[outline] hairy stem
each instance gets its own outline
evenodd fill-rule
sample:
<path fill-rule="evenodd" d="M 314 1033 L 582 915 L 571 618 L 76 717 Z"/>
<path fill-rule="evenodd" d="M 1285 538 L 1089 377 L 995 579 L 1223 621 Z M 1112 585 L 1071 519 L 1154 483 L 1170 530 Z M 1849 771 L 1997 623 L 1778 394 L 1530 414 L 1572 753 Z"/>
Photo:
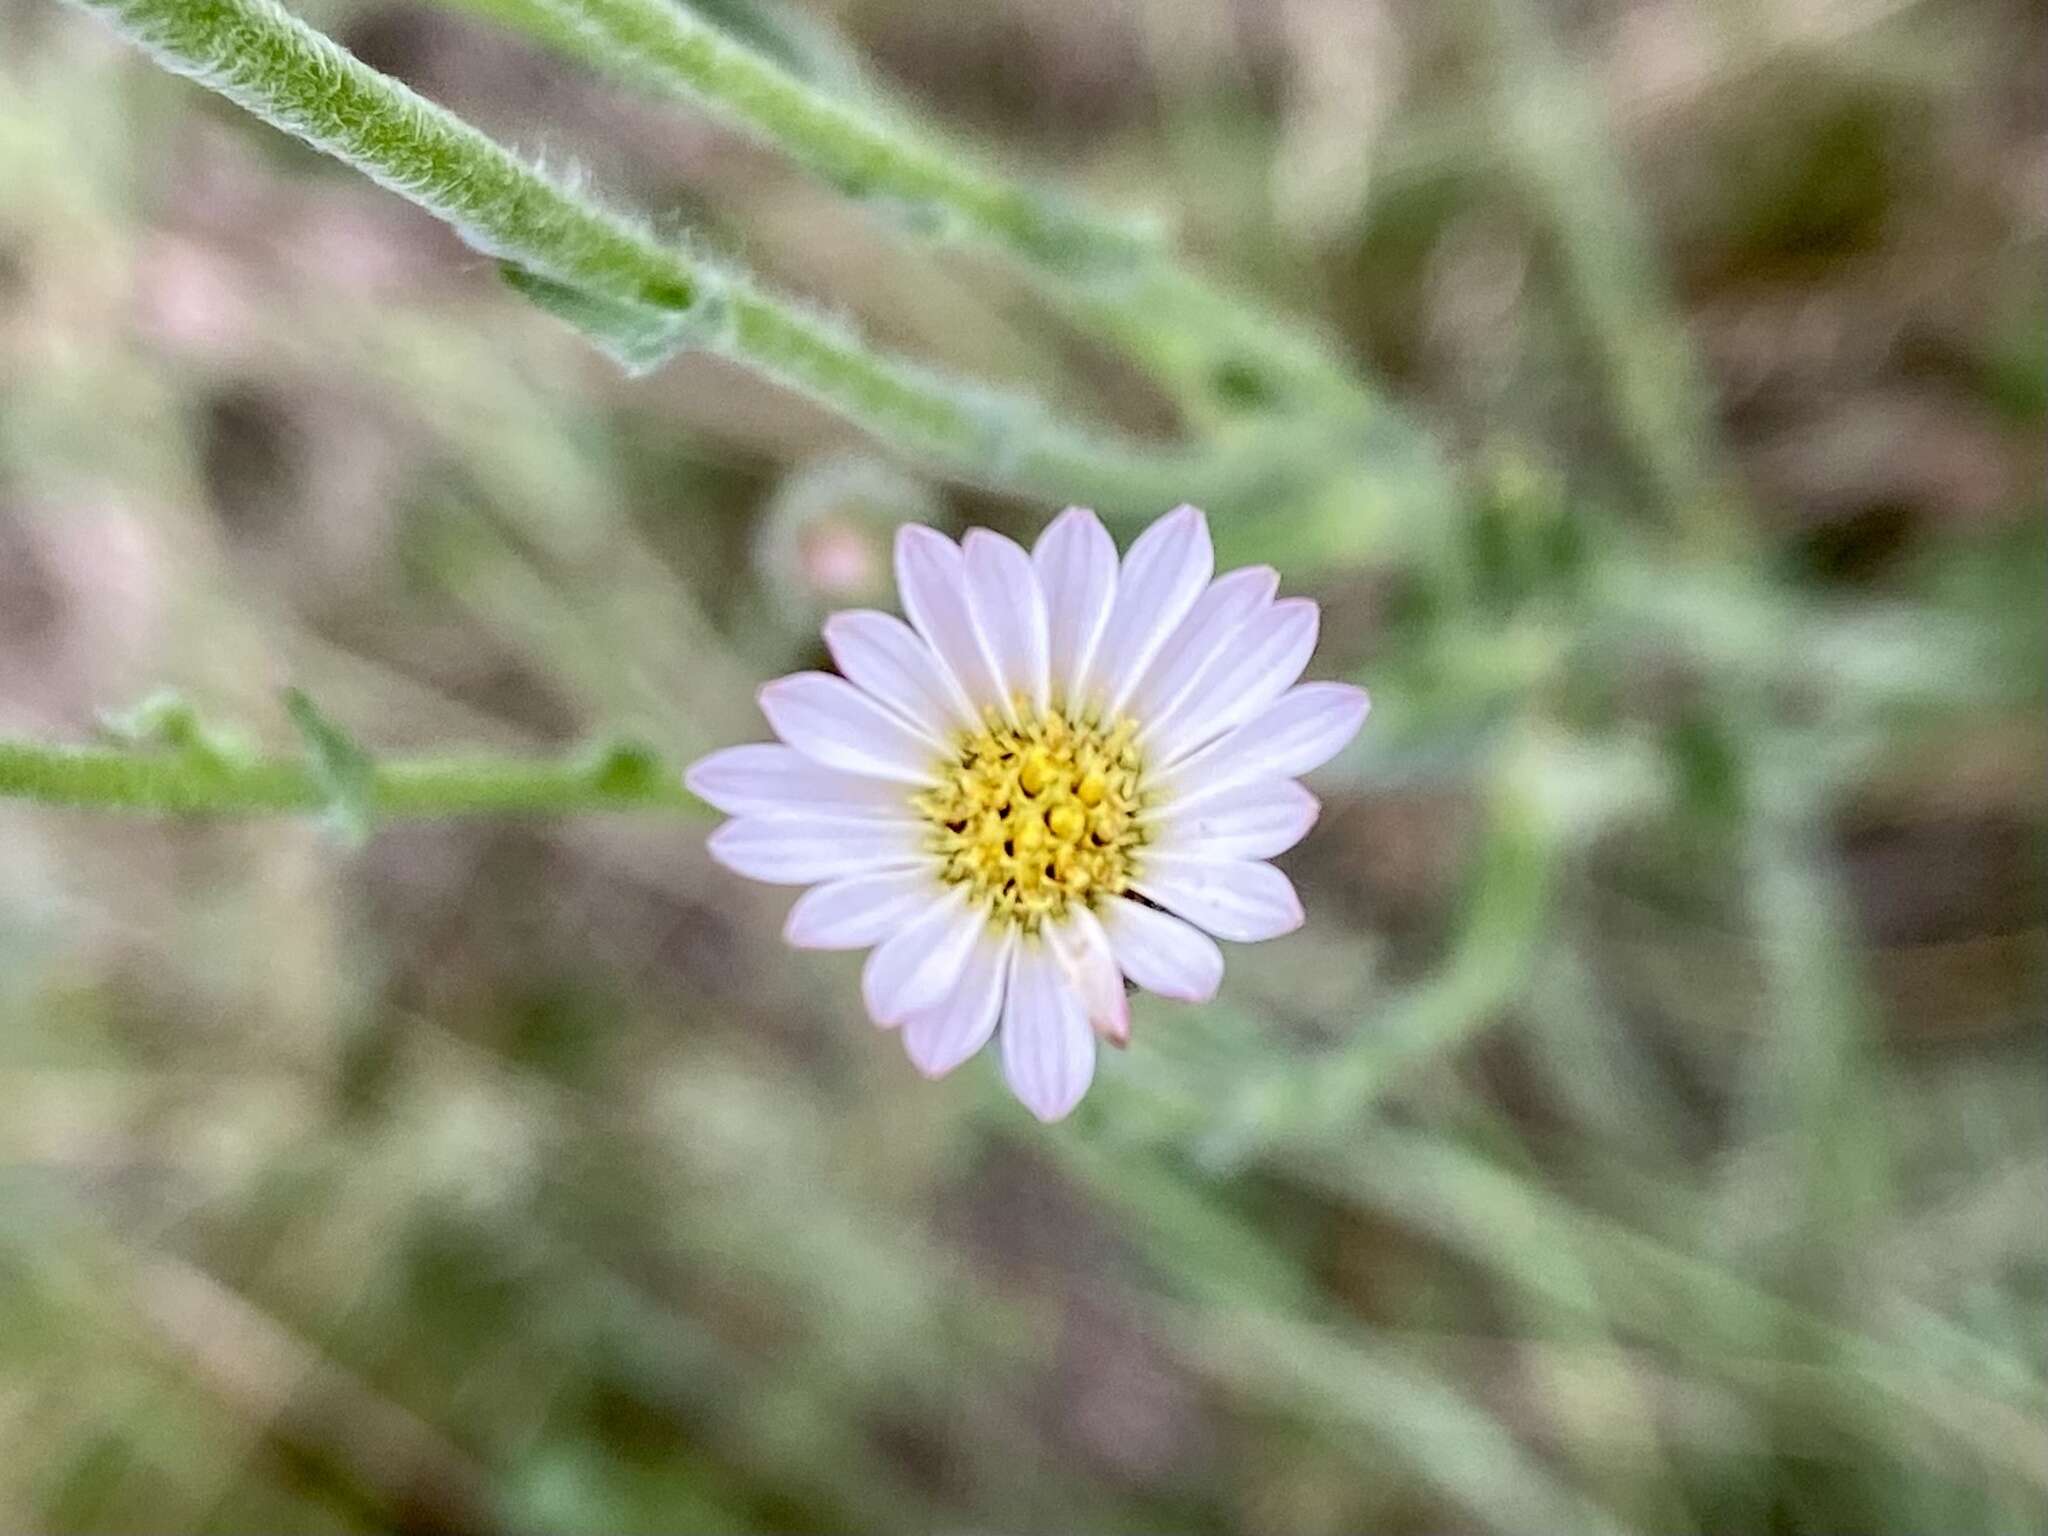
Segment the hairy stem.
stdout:
<path fill-rule="evenodd" d="M 874 114 L 849 99 L 818 89 L 700 15 L 666 0 L 539 0 L 538 7 L 590 40 L 590 53 L 659 88 L 682 93 L 714 115 L 781 149 L 806 168 L 852 198 L 887 202 L 926 227 L 956 226 L 1051 271 L 1083 278 L 1126 272 L 1153 254 L 1150 235 L 1074 206 L 1047 190 L 1032 187 L 982 167 L 960 148 Z"/>
<path fill-rule="evenodd" d="M 186 816 L 318 813 L 332 806 L 332 792 L 310 760 L 286 757 L 244 758 L 191 750 L 162 752 L 0 740 L 0 797 L 89 809 Z M 704 809 L 672 773 L 653 771 L 641 758 L 617 755 L 581 761 L 541 761 L 493 757 L 416 759 L 374 763 L 369 770 L 370 807 L 378 817 L 434 817 L 469 814 L 498 815 L 637 810 L 701 813 Z"/>
<path fill-rule="evenodd" d="M 361 62 L 270 0 L 73 0 L 112 21 L 168 69 L 199 81 L 261 118 L 353 167 L 452 225 L 470 244 L 558 288 L 588 295 L 613 325 L 636 313 L 673 328 L 674 342 L 727 356 L 821 403 L 906 454 L 994 488 L 1136 512 L 1204 496 L 1220 509 L 1277 491 L 1307 461 L 1300 442 L 1265 435 L 1236 453 L 1166 448 L 1063 424 L 1038 400 L 988 389 L 875 351 L 849 330 L 757 287 L 734 271 L 666 241 L 535 169 L 462 120 Z"/>
<path fill-rule="evenodd" d="M 813 175 L 855 198 L 887 209 L 923 233 L 972 239 L 997 247 L 1045 280 L 1058 300 L 1127 347 L 1196 411 L 1251 388 L 1264 405 L 1378 414 L 1387 405 L 1309 331 L 1218 289 L 1174 261 L 1157 237 L 983 165 L 976 157 L 861 100 L 818 86 L 680 4 L 648 0 L 453 0 L 660 91 L 679 96 L 784 154 Z"/>

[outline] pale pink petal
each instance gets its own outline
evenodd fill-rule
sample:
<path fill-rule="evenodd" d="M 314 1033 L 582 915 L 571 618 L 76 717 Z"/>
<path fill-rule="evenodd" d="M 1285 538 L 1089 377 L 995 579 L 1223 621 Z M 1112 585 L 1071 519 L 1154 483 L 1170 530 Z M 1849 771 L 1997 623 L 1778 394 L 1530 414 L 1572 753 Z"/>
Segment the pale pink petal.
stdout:
<path fill-rule="evenodd" d="M 1319 627 L 1319 610 L 1313 601 L 1296 598 L 1275 603 L 1246 622 L 1226 650 L 1203 672 L 1167 719 L 1147 723 L 1139 741 L 1148 761 L 1162 770 L 1262 711 L 1295 683 L 1314 650 Z"/>
<path fill-rule="evenodd" d="M 943 894 L 935 860 L 922 865 L 883 873 L 839 878 L 806 891 L 792 907 L 784 927 L 784 938 L 795 947 L 826 950 L 862 949 L 878 944 L 914 918 Z"/>
<path fill-rule="evenodd" d="M 804 812 L 905 819 L 918 815 L 909 802 L 910 793 L 902 783 L 850 774 L 822 766 L 793 748 L 776 742 L 733 746 L 710 754 L 685 770 L 684 783 L 691 792 L 720 811 L 736 816 Z"/>
<path fill-rule="evenodd" d="M 964 887 L 955 886 L 931 907 L 871 951 L 862 976 L 863 997 L 871 1018 L 880 1026 L 891 1027 L 940 1001 L 957 982 L 977 936 L 987 928 L 987 913 L 969 902 Z"/>
<path fill-rule="evenodd" d="M 843 678 L 820 672 L 803 672 L 780 679 L 760 689 L 759 706 L 780 739 L 816 762 L 842 771 L 920 785 L 936 784 L 939 756 L 932 743 Z"/>
<path fill-rule="evenodd" d="M 1248 619 L 1271 604 L 1279 581 L 1272 567 L 1259 566 L 1235 570 L 1214 580 L 1164 647 L 1131 696 L 1127 712 L 1149 729 L 1163 723 L 1203 672 L 1231 645 Z"/>
<path fill-rule="evenodd" d="M 952 676 L 963 700 L 976 714 L 1003 703 L 1001 684 L 990 665 L 969 607 L 964 557 L 958 547 L 935 529 L 908 523 L 897 530 L 895 565 L 900 599 L 909 620 Z"/>
<path fill-rule="evenodd" d="M 1018 937 L 1014 926 L 999 934 L 987 928 L 977 939 L 954 989 L 942 1003 L 911 1015 L 903 1024 L 903 1041 L 909 1058 L 920 1072 L 931 1079 L 945 1075 L 977 1053 L 993 1034 L 1001 1010 L 1009 968 Z"/>
<path fill-rule="evenodd" d="M 1294 687 L 1255 718 L 1162 774 L 1159 787 L 1176 805 L 1183 808 L 1246 783 L 1299 776 L 1323 764 L 1351 742 L 1370 710 L 1365 690 L 1342 683 L 1316 682 Z"/>
<path fill-rule="evenodd" d="M 823 637 L 841 674 L 931 739 L 935 746 L 945 747 L 960 730 L 977 728 L 980 722 L 968 709 L 946 668 L 940 663 L 924 640 L 899 618 L 873 610 L 856 610 L 832 614 L 823 624 Z"/>
<path fill-rule="evenodd" d="M 1296 845 L 1314 824 L 1321 808 L 1315 796 L 1292 779 L 1256 781 L 1229 789 L 1182 808 L 1169 803 L 1147 817 L 1154 834 L 1147 852 L 1184 854 L 1213 859 L 1269 859 Z"/>
<path fill-rule="evenodd" d="M 1075 906 L 1063 921 L 1045 925 L 1045 938 L 1068 981 L 1080 999 L 1091 1028 L 1097 1036 L 1120 1048 L 1130 1039 L 1129 1008 L 1123 980 L 1102 925 L 1088 908 Z"/>
<path fill-rule="evenodd" d="M 1232 942 L 1260 942 L 1298 929 L 1305 918 L 1299 899 L 1287 877 L 1271 865 L 1247 860 L 1214 860 L 1147 852 L 1134 888 L 1153 901 L 1216 936 Z"/>
<path fill-rule="evenodd" d="M 806 884 L 930 863 L 933 857 L 926 849 L 929 830 L 914 823 L 814 815 L 779 815 L 741 818 L 725 823 L 707 838 L 707 849 L 719 863 L 746 877 L 772 884 Z"/>
<path fill-rule="evenodd" d="M 1223 977 L 1224 958 L 1212 939 L 1181 919 L 1127 898 L 1115 897 L 1104 903 L 1102 922 L 1119 967 L 1134 983 L 1157 995 L 1182 1002 L 1204 1002 L 1214 997 Z"/>
<path fill-rule="evenodd" d="M 1055 697 L 1064 704 L 1074 697 L 1110 615 L 1117 585 L 1117 553 L 1112 540 L 1094 512 L 1074 506 L 1050 523 L 1031 554 L 1047 603 L 1051 679 Z"/>
<path fill-rule="evenodd" d="M 1111 616 L 1087 670 L 1080 697 L 1099 702 L 1107 715 L 1118 712 L 1151 663 L 1201 595 L 1213 571 L 1213 552 L 1204 515 L 1194 507 L 1184 506 L 1153 523 L 1133 544 L 1121 567 Z"/>
<path fill-rule="evenodd" d="M 1014 1094 L 1037 1118 L 1048 1123 L 1064 1117 L 1085 1093 L 1094 1073 L 1095 1040 L 1079 997 L 1041 939 L 1020 940 L 1012 963 L 1000 1042 L 1003 1071 Z"/>
<path fill-rule="evenodd" d="M 985 529 L 973 529 L 967 534 L 962 547 L 968 583 L 969 606 L 1003 692 L 1006 709 L 1020 696 L 1042 712 L 1050 702 L 1050 680 L 1048 620 L 1044 596 L 1030 557 L 1013 540 Z"/>

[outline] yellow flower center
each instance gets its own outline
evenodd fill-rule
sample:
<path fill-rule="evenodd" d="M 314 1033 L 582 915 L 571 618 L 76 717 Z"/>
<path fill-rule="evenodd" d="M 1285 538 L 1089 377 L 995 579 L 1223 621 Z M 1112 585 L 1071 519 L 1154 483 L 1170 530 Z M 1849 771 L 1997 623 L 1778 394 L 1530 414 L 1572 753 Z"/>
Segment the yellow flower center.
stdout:
<path fill-rule="evenodd" d="M 981 731 L 961 734 L 943 769 L 941 784 L 914 797 L 913 803 L 934 825 L 932 848 L 943 858 L 942 879 L 967 886 L 972 900 L 987 905 L 992 922 L 1019 921 L 1029 931 L 1064 914 L 1070 902 L 1091 905 L 1101 896 L 1123 893 L 1133 876 L 1135 850 L 1144 838 L 1136 817 L 1140 802 L 1141 762 L 1133 741 L 1136 725 L 1121 717 L 1109 722 L 1077 721 L 1056 710 L 1041 714 L 1020 700 L 1017 723 L 992 718 Z"/>

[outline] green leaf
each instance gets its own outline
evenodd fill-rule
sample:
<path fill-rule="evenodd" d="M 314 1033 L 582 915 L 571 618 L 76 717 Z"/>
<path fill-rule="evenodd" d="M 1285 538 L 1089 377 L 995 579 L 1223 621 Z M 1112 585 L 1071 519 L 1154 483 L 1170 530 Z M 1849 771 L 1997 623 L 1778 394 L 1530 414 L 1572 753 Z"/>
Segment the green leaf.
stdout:
<path fill-rule="evenodd" d="M 174 689 L 158 689 L 128 710 L 102 713 L 99 724 L 107 734 L 125 743 L 137 745 L 158 745 L 179 749 L 188 749 L 203 742 L 204 735 L 195 709 L 183 695 Z"/>
<path fill-rule="evenodd" d="M 669 779 L 670 772 L 659 753 L 642 741 L 622 740 L 598 744 L 589 755 L 587 777 L 591 786 L 602 794 L 628 800 L 644 798 Z"/>
<path fill-rule="evenodd" d="M 688 344 L 702 324 L 694 309 L 689 314 L 637 305 L 575 288 L 508 262 L 500 264 L 500 273 L 507 284 L 543 309 L 576 329 L 635 378 L 661 367 Z"/>
<path fill-rule="evenodd" d="M 348 846 L 358 846 L 367 840 L 374 822 L 374 764 L 368 753 L 339 727 L 325 717 L 303 691 L 295 688 L 286 691 L 284 701 L 287 712 L 305 741 L 314 778 L 326 799 L 325 820 L 336 836 Z"/>
<path fill-rule="evenodd" d="M 98 722 L 102 734 L 123 746 L 166 753 L 202 773 L 249 762 L 255 753 L 251 741 L 241 730 L 206 723 L 189 700 L 176 689 L 164 688 L 154 691 L 128 710 L 101 712 Z"/>

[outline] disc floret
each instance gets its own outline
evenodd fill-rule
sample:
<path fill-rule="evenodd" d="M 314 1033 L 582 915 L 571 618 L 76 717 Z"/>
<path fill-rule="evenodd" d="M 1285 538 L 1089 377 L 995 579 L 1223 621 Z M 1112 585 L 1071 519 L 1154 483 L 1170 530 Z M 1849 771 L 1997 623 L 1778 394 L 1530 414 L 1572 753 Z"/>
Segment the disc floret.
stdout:
<path fill-rule="evenodd" d="M 1071 715 L 1057 708 L 1042 711 L 1020 699 L 1008 717 L 990 713 L 980 731 L 962 732 L 936 786 L 913 801 L 933 825 L 932 846 L 942 859 L 942 880 L 967 887 L 971 900 L 986 907 L 994 924 L 1017 923 L 1030 932 L 1047 920 L 1058 921 L 1073 903 L 1089 906 L 1128 889 L 1143 833 L 1138 821 L 1142 775 L 1134 722 L 1119 716 L 1106 721 Z"/>

